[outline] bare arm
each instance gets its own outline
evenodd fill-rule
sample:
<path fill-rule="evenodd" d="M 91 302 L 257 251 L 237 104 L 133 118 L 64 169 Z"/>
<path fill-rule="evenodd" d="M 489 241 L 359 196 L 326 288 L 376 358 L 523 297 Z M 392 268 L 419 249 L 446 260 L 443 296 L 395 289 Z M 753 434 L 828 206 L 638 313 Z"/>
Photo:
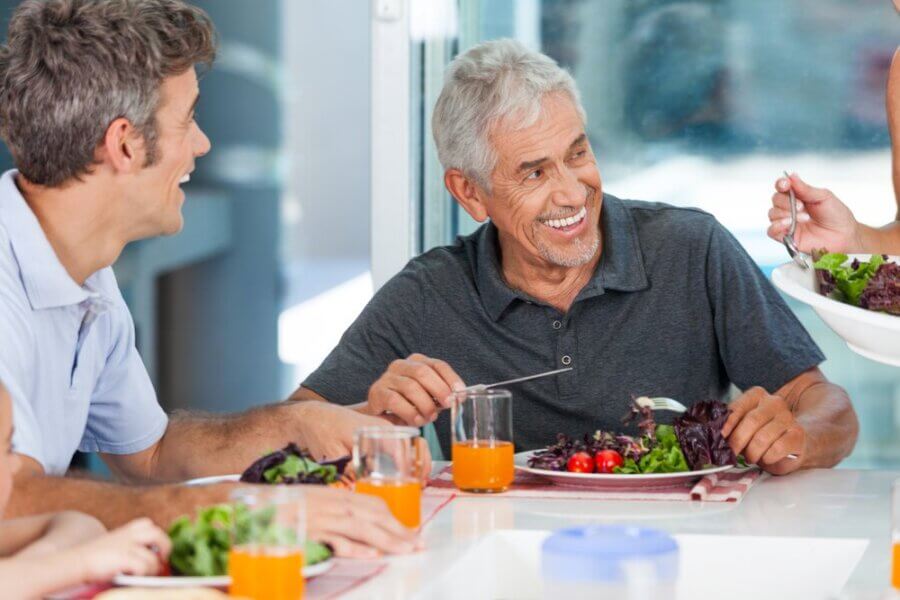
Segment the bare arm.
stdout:
<path fill-rule="evenodd" d="M 845 391 L 827 380 L 817 367 L 802 373 L 771 395 L 759 387 L 751 388 L 731 404 L 731 413 L 723 428 L 723 433 L 735 453 L 744 455 L 748 461 L 776 474 L 785 474 L 801 468 L 832 467 L 849 454 L 855 445 L 858 434 L 858 422 L 856 414 Z M 798 459 L 787 458 L 788 454 L 796 454 Z"/>
<path fill-rule="evenodd" d="M 10 598 L 40 598 L 52 592 L 83 583 L 83 568 L 79 561 L 63 555 L 55 555 L 50 557 L 22 559 L 17 558 L 0 560 L 0 581 L 4 581 L 4 593 L 8 594 Z"/>
<path fill-rule="evenodd" d="M 7 511 L 8 517 L 70 509 L 75 509 L 95 516 L 109 528 L 117 527 L 139 517 L 148 517 L 165 530 L 175 518 L 185 514 L 194 515 L 197 508 L 227 501 L 235 485 L 230 483 L 192 487 L 172 485 L 126 486 L 93 480 L 46 476 L 38 463 L 31 458 L 22 456 L 23 466 L 16 479 L 13 493 Z M 381 499 L 323 486 L 309 486 L 306 494 L 308 536 L 312 539 L 330 543 L 339 556 L 371 558 L 382 553 L 408 553 L 419 547 L 418 533 L 402 526 L 392 515 Z"/>
<path fill-rule="evenodd" d="M 72 511 L 61 512 L 9 520 L 0 524 L 0 555 L 7 556 L 14 554 L 18 558 L 44 556 L 70 547 L 103 534 L 106 530 L 99 520 L 86 514 Z"/>
<path fill-rule="evenodd" d="M 900 222 L 900 47 L 895 52 L 889 72 L 886 93 L 886 108 L 889 132 L 892 145 L 892 174 L 897 210 L 896 219 Z"/>
<path fill-rule="evenodd" d="M 0 522 L 0 556 L 7 557 L 18 553 L 44 536 L 47 532 L 56 514 L 43 514 Z"/>
<path fill-rule="evenodd" d="M 119 477 L 133 481 L 174 482 L 202 476 L 240 473 L 263 454 L 281 448 L 291 441 L 306 448 L 317 458 L 337 458 L 351 453 L 353 432 L 360 426 L 385 424 L 384 420 L 367 416 L 343 407 L 322 402 L 295 402 L 287 401 L 261 407 L 233 415 L 212 415 L 189 413 L 177 413 L 172 416 L 166 432 L 159 442 L 147 450 L 131 455 L 104 454 L 103 459 Z"/>
<path fill-rule="evenodd" d="M 874 227 L 861 224 L 858 227 L 860 239 L 862 243 L 861 251 L 867 253 L 889 254 L 894 255 L 900 254 L 900 219 L 881 227 Z"/>
<path fill-rule="evenodd" d="M 76 510 L 96 517 L 108 528 L 118 527 L 136 518 L 147 516 L 164 529 L 176 518 L 184 514 L 193 514 L 197 507 L 226 501 L 233 484 L 220 484 L 211 486 L 189 487 L 171 485 L 149 486 L 127 486 L 101 481 L 68 477 L 54 477 L 45 475 L 41 465 L 30 457 L 22 456 L 22 468 L 16 477 L 14 487 L 6 513 L 7 517 L 18 517 L 69 510 Z"/>
<path fill-rule="evenodd" d="M 151 575 L 157 573 L 163 561 L 167 559 L 172 545 L 164 532 L 153 525 L 146 519 L 139 519 L 123 527 L 84 543 L 43 556 L 18 556 L 0 561 L 0 579 L 4 585 L 4 597 L 21 598 L 35 598 L 60 589 L 84 583 L 96 583 L 110 581 L 118 572 L 136 575 Z"/>
<path fill-rule="evenodd" d="M 802 374 L 776 392 L 776 396 L 783 397 L 793 413 L 798 424 L 805 430 L 807 439 L 803 462 L 803 468 L 826 467 L 833 467 L 850 454 L 856 444 L 859 428 L 857 416 L 848 396 L 844 389 L 828 381 L 817 367 Z"/>

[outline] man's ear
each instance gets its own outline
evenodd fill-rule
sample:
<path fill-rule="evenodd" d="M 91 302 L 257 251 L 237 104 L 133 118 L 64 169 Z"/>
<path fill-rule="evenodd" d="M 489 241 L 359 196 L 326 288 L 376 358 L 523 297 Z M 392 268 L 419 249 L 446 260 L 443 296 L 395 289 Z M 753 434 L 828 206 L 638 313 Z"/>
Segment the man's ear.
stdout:
<path fill-rule="evenodd" d="M 444 182 L 447 189 L 468 214 L 477 222 L 483 222 L 489 217 L 484 201 L 486 194 L 482 188 L 458 169 L 448 169 L 444 176 Z"/>
<path fill-rule="evenodd" d="M 127 173 L 134 172 L 141 168 L 144 163 L 144 142 L 143 137 L 127 118 L 121 117 L 114 120 L 108 127 L 98 150 L 98 161 L 107 163 L 114 171 Z"/>

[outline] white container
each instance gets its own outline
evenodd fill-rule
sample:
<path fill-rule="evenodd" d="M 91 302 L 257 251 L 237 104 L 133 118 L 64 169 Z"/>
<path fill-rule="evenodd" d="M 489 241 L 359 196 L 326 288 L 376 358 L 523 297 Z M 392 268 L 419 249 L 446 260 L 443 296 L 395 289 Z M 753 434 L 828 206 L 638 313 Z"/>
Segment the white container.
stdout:
<path fill-rule="evenodd" d="M 653 529 L 625 526 L 590 526 L 557 530 L 543 542 L 541 550 L 541 569 L 544 600 L 583 600 L 603 598 L 618 600 L 646 600 L 656 598 L 675 598 L 679 551 L 677 542 L 665 532 Z"/>
<path fill-rule="evenodd" d="M 795 299 L 810 305 L 820 318 L 845 341 L 850 349 L 863 356 L 876 361 L 895 366 L 900 366 L 900 316 L 872 311 L 846 304 L 822 295 L 818 293 L 814 269 L 804 270 L 791 261 L 776 268 L 772 274 L 772 281 L 780 290 Z M 869 261 L 870 255 L 856 255 L 849 256 L 848 262 L 858 257 L 861 261 Z M 889 260 L 900 264 L 900 256 L 890 256 Z"/>

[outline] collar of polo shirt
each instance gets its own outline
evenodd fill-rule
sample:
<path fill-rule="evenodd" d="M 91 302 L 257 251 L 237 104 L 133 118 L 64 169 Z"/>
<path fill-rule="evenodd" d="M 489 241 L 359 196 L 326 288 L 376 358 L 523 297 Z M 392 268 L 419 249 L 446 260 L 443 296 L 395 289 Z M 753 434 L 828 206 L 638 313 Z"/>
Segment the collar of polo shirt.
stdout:
<path fill-rule="evenodd" d="M 601 212 L 601 221 L 603 249 L 599 264 L 591 279 L 579 293 L 575 302 L 603 294 L 607 289 L 628 292 L 641 291 L 649 286 L 635 224 L 631 216 L 618 199 L 604 194 Z M 539 303 L 539 301 L 518 290 L 509 287 L 501 273 L 498 231 L 492 222 L 482 230 L 482 238 L 478 243 L 477 272 L 476 278 L 479 294 L 492 320 L 497 321 L 509 305 L 516 300 Z"/>
<path fill-rule="evenodd" d="M 92 284 L 93 274 L 85 283 L 84 287 L 78 285 L 67 272 L 55 253 L 39 222 L 15 184 L 14 177 L 18 171 L 12 170 L 0 176 L 0 219 L 8 233 L 13 251 L 21 273 L 26 294 L 33 309 L 39 310 L 79 304 L 86 301 L 96 303 L 99 296 Z"/>

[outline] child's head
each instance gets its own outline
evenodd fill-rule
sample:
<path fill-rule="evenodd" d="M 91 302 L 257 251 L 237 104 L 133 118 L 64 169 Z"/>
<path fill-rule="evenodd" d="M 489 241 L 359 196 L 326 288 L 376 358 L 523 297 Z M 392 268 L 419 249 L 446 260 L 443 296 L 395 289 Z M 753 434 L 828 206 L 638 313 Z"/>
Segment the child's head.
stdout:
<path fill-rule="evenodd" d="M 8 503 L 12 488 L 13 478 L 19 467 L 20 463 L 19 459 L 12 451 L 12 433 L 13 429 L 12 418 L 12 402 L 5 388 L 0 381 L 0 515 L 1 517 Z"/>

